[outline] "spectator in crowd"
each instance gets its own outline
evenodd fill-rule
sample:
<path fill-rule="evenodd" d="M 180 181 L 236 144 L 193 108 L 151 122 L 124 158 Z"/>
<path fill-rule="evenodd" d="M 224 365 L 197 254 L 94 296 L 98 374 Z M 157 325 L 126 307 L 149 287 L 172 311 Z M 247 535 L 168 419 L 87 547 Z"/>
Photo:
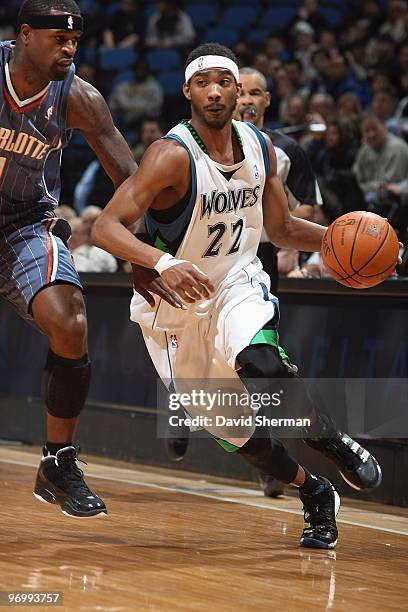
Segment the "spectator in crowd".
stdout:
<path fill-rule="evenodd" d="M 73 224 L 74 238 L 73 244 L 70 244 L 71 251 L 75 266 L 78 272 L 116 272 L 118 267 L 116 259 L 110 254 L 91 243 L 91 232 L 92 226 L 102 209 L 97 206 L 87 206 L 82 212 L 80 217 L 72 221 Z"/>
<path fill-rule="evenodd" d="M 302 63 L 297 59 L 291 59 L 286 62 L 284 66 L 286 74 L 292 86 L 293 91 L 297 93 L 303 97 L 307 97 L 310 93 L 310 82 L 307 82 L 305 78 L 305 73 L 302 68 Z"/>
<path fill-rule="evenodd" d="M 408 8 L 408 3 L 404 0 L 388 0 L 387 15 L 387 20 L 380 28 L 379 33 L 389 35 L 397 44 L 401 42 L 407 34 L 405 28 L 405 18 Z"/>
<path fill-rule="evenodd" d="M 364 0 L 362 8 L 362 13 L 361 17 L 358 21 L 358 25 L 364 30 L 367 37 L 370 38 L 376 35 L 384 21 L 384 17 L 381 5 L 379 0 Z"/>
<path fill-rule="evenodd" d="M 369 71 L 367 65 L 366 42 L 365 40 L 361 38 L 349 43 L 345 48 L 345 57 L 355 78 L 360 82 L 366 82 L 369 77 Z"/>
<path fill-rule="evenodd" d="M 294 94 L 289 96 L 286 107 L 282 112 L 282 119 L 284 123 L 284 130 L 282 130 L 297 141 L 299 141 L 305 133 L 307 128 L 306 123 L 307 109 L 305 99 L 300 95 Z"/>
<path fill-rule="evenodd" d="M 393 87 L 391 80 L 387 73 L 383 70 L 376 70 L 372 76 L 370 85 L 371 91 L 373 95 L 379 90 L 387 88 Z"/>
<path fill-rule="evenodd" d="M 328 53 L 331 58 L 339 53 L 338 45 L 338 41 L 335 33 L 330 29 L 321 32 L 319 43 L 319 47 Z"/>
<path fill-rule="evenodd" d="M 87 243 L 87 233 L 84 226 L 82 219 L 79 217 L 73 217 L 69 221 L 71 228 L 71 236 L 69 240 L 69 248 L 71 253 L 81 246 Z"/>
<path fill-rule="evenodd" d="M 253 65 L 254 68 L 266 76 L 268 75 L 269 63 L 269 59 L 265 52 L 259 52 L 255 54 Z"/>
<path fill-rule="evenodd" d="M 135 158 L 135 161 L 139 164 L 142 157 L 145 151 L 153 142 L 157 140 L 163 136 L 164 132 L 160 124 L 159 120 L 155 119 L 145 118 L 142 122 L 140 133 L 140 141 L 132 148 L 132 152 Z"/>
<path fill-rule="evenodd" d="M 396 55 L 396 45 L 390 34 L 383 34 L 375 39 L 368 46 L 367 52 L 369 57 L 371 58 L 370 67 L 375 71 L 381 71 L 389 77 L 393 83 L 398 77 L 398 69 L 399 71 L 398 61 Z"/>
<path fill-rule="evenodd" d="M 99 161 L 94 159 L 85 170 L 77 184 L 74 191 L 74 209 L 79 215 L 87 207 L 92 206 L 92 202 L 97 202 L 102 208 L 106 205 L 112 197 L 114 192 L 114 188 L 112 183 Z"/>
<path fill-rule="evenodd" d="M 328 22 L 320 12 L 319 0 L 304 0 L 303 4 L 299 8 L 296 17 L 290 22 L 289 27 L 290 28 L 295 24 L 300 21 L 305 22 L 310 25 L 313 30 L 316 34 L 320 34 L 320 32 L 328 28 Z"/>
<path fill-rule="evenodd" d="M 193 45 L 196 35 L 192 22 L 189 16 L 179 8 L 179 2 L 172 0 L 160 0 L 156 2 L 158 11 L 152 15 L 148 21 L 146 35 L 146 44 L 151 47 L 162 47 L 183 46 L 187 47 Z"/>
<path fill-rule="evenodd" d="M 55 209 L 55 213 L 58 218 L 60 218 L 64 219 L 69 222 L 73 219 L 77 217 L 77 215 L 75 211 L 71 206 L 65 204 L 61 204 Z"/>
<path fill-rule="evenodd" d="M 327 94 L 321 93 L 315 93 L 309 100 L 308 111 L 310 115 L 318 115 L 327 123 L 332 119 L 335 113 L 335 106 L 332 97 Z"/>
<path fill-rule="evenodd" d="M 348 126 L 354 141 L 359 144 L 361 140 L 361 122 L 363 110 L 358 97 L 352 93 L 346 93 L 339 97 L 336 107 L 337 118 L 342 122 L 343 126 Z"/>
<path fill-rule="evenodd" d="M 368 209 L 388 217 L 391 223 L 400 230 L 404 230 L 403 224 L 405 220 L 406 211 L 401 210 L 401 193 L 405 194 L 405 188 L 408 175 L 408 145 L 401 139 L 389 133 L 384 125 L 376 115 L 369 113 L 363 117 L 362 125 L 363 143 L 357 154 L 353 169 L 360 187 L 363 192 Z"/>
<path fill-rule="evenodd" d="M 140 9 L 140 3 L 136 0 L 122 0 L 119 5 L 118 9 L 114 13 L 109 19 L 109 27 L 104 29 L 103 36 L 103 41 L 106 49 L 133 47 L 141 42 L 145 28 Z"/>
<path fill-rule="evenodd" d="M 373 113 L 380 119 L 387 129 L 388 131 L 397 136 L 400 136 L 400 128 L 397 119 L 395 118 L 395 114 L 397 103 L 397 98 L 394 90 L 390 88 L 384 88 L 377 91 L 373 97 L 372 108 Z"/>
<path fill-rule="evenodd" d="M 158 117 L 161 113 L 163 102 L 163 92 L 158 82 L 149 71 L 147 64 L 145 60 L 139 60 L 134 67 L 134 79 L 121 83 L 115 87 L 109 99 L 109 105 L 120 126 L 125 130 L 133 127 L 136 122 L 145 116 L 152 117 Z"/>
<path fill-rule="evenodd" d="M 264 51 L 267 56 L 269 60 L 276 59 L 283 61 L 288 58 L 286 57 L 287 53 L 283 41 L 281 38 L 275 36 L 271 36 L 267 38 L 265 45 Z"/>
<path fill-rule="evenodd" d="M 354 176 L 352 168 L 358 148 L 350 137 L 350 132 L 345 129 L 339 121 L 334 120 L 328 123 L 327 128 L 323 136 L 316 134 L 314 139 L 309 142 L 306 152 L 312 164 L 313 169 L 318 178 L 324 201 L 335 217 L 350 211 L 364 208 L 364 199 Z"/>
<path fill-rule="evenodd" d="M 292 31 L 292 35 L 294 38 L 294 47 L 293 54 L 294 58 L 300 61 L 305 76 L 308 80 L 315 75 L 312 64 L 312 58 L 313 54 L 318 48 L 318 47 L 315 41 L 315 33 L 312 27 L 306 22 L 301 21 L 296 23 Z"/>
<path fill-rule="evenodd" d="M 352 74 L 345 56 L 341 54 L 338 54 L 330 59 L 328 71 L 328 78 L 326 84 L 326 91 L 337 101 L 341 95 L 348 92 L 353 93 L 358 97 L 363 107 L 369 104 L 371 96 L 369 90 L 358 82 Z"/>
<path fill-rule="evenodd" d="M 87 82 L 97 87 L 96 80 L 96 69 L 94 65 L 88 62 L 81 62 L 76 68 L 76 75 Z"/>
<path fill-rule="evenodd" d="M 313 70 L 313 76 L 310 83 L 310 88 L 313 93 L 326 92 L 325 85 L 327 78 L 330 58 L 330 54 L 326 51 L 320 48 L 313 52 L 311 59 L 312 66 Z"/>
<path fill-rule="evenodd" d="M 251 65 L 253 60 L 253 52 L 247 42 L 239 41 L 235 46 L 233 50 L 235 55 L 237 58 L 238 65 L 242 66 Z"/>

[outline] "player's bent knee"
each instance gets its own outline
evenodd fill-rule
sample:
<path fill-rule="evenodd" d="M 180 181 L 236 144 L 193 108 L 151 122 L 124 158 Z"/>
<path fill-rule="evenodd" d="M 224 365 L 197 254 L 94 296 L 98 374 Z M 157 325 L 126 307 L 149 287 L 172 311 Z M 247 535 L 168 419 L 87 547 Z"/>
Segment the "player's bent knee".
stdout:
<path fill-rule="evenodd" d="M 240 367 L 238 373 L 241 378 L 264 378 L 268 379 L 275 378 L 292 378 L 294 375 L 282 360 L 276 347 L 269 345 L 259 345 L 248 346 L 239 353 L 237 357 L 237 361 Z"/>
<path fill-rule="evenodd" d="M 50 350 L 48 356 L 43 381 L 43 394 L 48 413 L 55 417 L 67 419 L 77 417 L 83 408 L 87 395 L 89 387 L 91 374 L 91 366 L 87 354 L 79 359 L 68 359 L 57 356 Z"/>

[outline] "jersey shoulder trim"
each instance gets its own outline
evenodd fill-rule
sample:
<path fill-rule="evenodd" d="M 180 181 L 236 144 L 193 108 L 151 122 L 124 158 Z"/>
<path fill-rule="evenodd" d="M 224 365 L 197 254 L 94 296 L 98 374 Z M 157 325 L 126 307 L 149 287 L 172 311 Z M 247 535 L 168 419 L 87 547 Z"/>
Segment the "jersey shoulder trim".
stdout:
<path fill-rule="evenodd" d="M 271 167 L 268 146 L 264 136 L 258 128 L 249 122 L 244 124 L 254 131 L 260 143 L 264 161 L 265 168 L 266 178 L 269 176 Z"/>

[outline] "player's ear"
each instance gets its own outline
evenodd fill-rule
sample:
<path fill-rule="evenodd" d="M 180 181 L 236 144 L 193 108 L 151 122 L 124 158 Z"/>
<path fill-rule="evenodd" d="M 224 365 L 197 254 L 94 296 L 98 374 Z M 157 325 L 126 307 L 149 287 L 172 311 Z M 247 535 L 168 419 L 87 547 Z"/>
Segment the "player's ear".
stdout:
<path fill-rule="evenodd" d="M 270 106 L 271 100 L 271 96 L 270 92 L 265 92 L 265 106 L 266 108 Z"/>
<path fill-rule="evenodd" d="M 188 99 L 186 100 L 191 100 L 190 86 L 189 83 L 184 83 L 183 86 L 183 90 L 184 96 Z"/>
<path fill-rule="evenodd" d="M 25 45 L 28 44 L 29 35 L 31 32 L 32 28 L 27 24 L 22 24 L 21 26 L 19 35 L 22 41 Z"/>

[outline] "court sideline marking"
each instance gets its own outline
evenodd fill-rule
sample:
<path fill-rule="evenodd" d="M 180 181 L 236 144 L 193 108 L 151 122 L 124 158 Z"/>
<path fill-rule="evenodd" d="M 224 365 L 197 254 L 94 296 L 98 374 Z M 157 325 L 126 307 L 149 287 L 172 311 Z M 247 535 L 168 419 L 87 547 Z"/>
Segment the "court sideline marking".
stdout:
<path fill-rule="evenodd" d="M 297 515 L 303 515 L 302 510 L 297 510 L 277 507 L 271 504 L 267 504 L 260 502 L 245 500 L 241 500 L 228 497 L 212 495 L 203 492 L 187 490 L 179 486 L 169 486 L 127 479 L 119 477 L 105 476 L 91 472 L 87 472 L 85 476 L 110 481 L 139 486 L 147 488 L 157 489 L 175 493 L 180 493 L 202 497 L 217 501 L 217 500 L 246 506 L 259 508 Z M 336 523 L 365 528 L 399 535 L 408 536 L 407 532 L 385 527 L 381 527 L 339 518 Z M 31 463 L 22 461 L 0 458 L 0 463 L 12 464 L 26 467 L 37 468 L 37 463 Z M 118 468 L 122 470 L 128 468 Z M 244 487 L 241 491 L 245 492 Z M 118 469 L 114 467 L 109 469 Z"/>

